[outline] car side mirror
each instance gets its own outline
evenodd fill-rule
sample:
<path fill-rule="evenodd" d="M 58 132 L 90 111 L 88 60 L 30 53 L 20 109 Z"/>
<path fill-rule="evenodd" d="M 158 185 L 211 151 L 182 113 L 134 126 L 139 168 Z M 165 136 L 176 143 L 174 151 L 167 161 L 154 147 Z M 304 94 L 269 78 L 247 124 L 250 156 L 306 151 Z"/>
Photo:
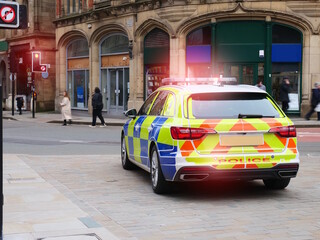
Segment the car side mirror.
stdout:
<path fill-rule="evenodd" d="M 125 112 L 124 113 L 125 116 L 131 118 L 135 119 L 137 115 L 137 113 L 136 109 L 130 109 Z"/>

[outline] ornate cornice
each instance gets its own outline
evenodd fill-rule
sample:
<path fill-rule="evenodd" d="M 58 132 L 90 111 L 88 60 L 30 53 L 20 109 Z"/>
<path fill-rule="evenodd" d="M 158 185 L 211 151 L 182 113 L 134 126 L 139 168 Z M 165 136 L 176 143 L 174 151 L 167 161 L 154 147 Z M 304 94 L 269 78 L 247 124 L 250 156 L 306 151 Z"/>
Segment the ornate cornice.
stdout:
<path fill-rule="evenodd" d="M 141 12 L 154 10 L 161 20 L 174 23 L 183 21 L 183 23 L 178 26 L 174 34 L 185 31 L 185 28 L 196 25 L 197 23 L 206 22 L 210 22 L 210 18 L 222 19 L 233 18 L 257 18 L 262 19 L 269 15 L 273 19 L 290 23 L 301 28 L 302 30 L 309 29 L 314 34 L 320 34 L 320 26 L 315 26 L 303 15 L 310 16 L 315 16 L 320 15 L 320 2 L 313 2 L 304 3 L 301 1 L 288 1 L 288 8 L 300 14 L 295 14 L 288 11 L 282 11 L 266 9 L 259 9 L 250 8 L 245 6 L 246 2 L 238 1 L 231 1 L 228 5 L 230 9 L 222 10 L 214 10 L 201 15 L 197 15 L 193 14 L 197 11 L 197 5 L 206 4 L 207 1 L 202 1 L 198 4 L 192 4 L 192 1 L 187 0 L 183 1 L 177 1 L 143 0 L 141 1 L 128 1 L 125 3 L 119 5 L 113 6 L 106 1 L 94 6 L 94 8 L 87 12 L 70 15 L 59 18 L 54 21 L 57 27 L 61 27 L 71 25 L 87 22 L 94 22 L 100 19 L 112 19 L 118 16 L 128 16 L 133 14 L 135 15 Z"/>
<path fill-rule="evenodd" d="M 320 2 L 318 1 L 309 2 L 305 1 L 301 2 L 303 1 L 298 2 L 296 1 L 289 1 L 288 0 L 287 5 L 293 12 L 305 15 L 306 16 L 313 18 L 317 18 L 320 17 Z"/>
<path fill-rule="evenodd" d="M 253 19 L 265 19 L 265 17 L 269 16 L 273 19 L 280 21 L 284 21 L 292 24 L 301 28 L 301 30 L 310 30 L 313 34 L 318 35 L 320 32 L 320 27 L 316 30 L 312 23 L 305 18 L 296 14 L 292 14 L 285 12 L 261 9 L 253 9 L 244 7 L 243 3 L 239 2 L 234 4 L 228 9 L 224 10 L 214 11 L 194 17 L 190 18 L 184 22 L 178 27 L 176 31 L 177 35 L 182 32 L 188 32 L 190 28 L 192 28 L 202 23 L 208 23 L 214 17 L 217 21 L 225 19 L 244 19 L 249 17 Z"/>
<path fill-rule="evenodd" d="M 160 9 L 156 10 L 156 12 L 161 19 L 164 19 L 170 22 L 178 22 L 185 18 L 187 18 L 189 17 L 196 12 L 197 8 L 197 7 L 193 5 L 194 6 L 189 7 L 183 6 L 175 6 L 168 8 Z"/>

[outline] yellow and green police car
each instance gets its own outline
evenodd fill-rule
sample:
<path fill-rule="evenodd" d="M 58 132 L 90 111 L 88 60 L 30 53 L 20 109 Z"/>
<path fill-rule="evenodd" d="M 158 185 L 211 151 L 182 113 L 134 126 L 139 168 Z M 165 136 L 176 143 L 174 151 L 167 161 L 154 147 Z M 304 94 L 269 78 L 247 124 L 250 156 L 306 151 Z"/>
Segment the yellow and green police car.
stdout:
<path fill-rule="evenodd" d="M 151 176 L 152 187 L 155 193 L 162 193 L 168 190 L 168 183 L 174 181 L 200 181 L 216 179 L 237 179 L 249 180 L 262 179 L 266 187 L 273 189 L 283 189 L 288 186 L 291 178 L 296 177 L 299 166 L 299 155 L 297 147 L 296 129 L 292 122 L 279 107 L 268 93 L 254 86 L 244 85 L 201 84 L 196 85 L 188 83 L 184 85 L 170 85 L 160 87 L 148 97 L 138 112 L 133 108 L 124 113 L 131 119 L 122 127 L 121 140 L 121 157 L 123 169 L 131 169 L 136 165 L 149 172 Z"/>

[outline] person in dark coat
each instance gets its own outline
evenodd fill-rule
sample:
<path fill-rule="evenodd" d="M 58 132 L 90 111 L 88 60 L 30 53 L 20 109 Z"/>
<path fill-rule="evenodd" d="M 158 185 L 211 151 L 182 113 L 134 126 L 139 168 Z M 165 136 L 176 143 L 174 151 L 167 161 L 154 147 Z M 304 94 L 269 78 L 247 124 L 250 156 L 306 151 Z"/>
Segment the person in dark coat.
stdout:
<path fill-rule="evenodd" d="M 17 106 L 19 113 L 19 115 L 22 115 L 22 108 L 24 104 L 24 100 L 23 97 L 19 97 L 15 100 L 17 101 Z"/>
<path fill-rule="evenodd" d="M 96 125 L 96 120 L 97 116 L 100 120 L 101 122 L 101 127 L 105 127 L 106 125 L 103 117 L 102 114 L 103 105 L 102 100 L 102 95 L 99 88 L 97 86 L 95 89 L 95 92 L 92 97 L 93 116 L 92 121 L 92 125 L 88 125 L 91 127 L 95 127 Z"/>
<path fill-rule="evenodd" d="M 311 108 L 309 112 L 305 115 L 305 119 L 308 120 L 310 120 L 311 115 L 315 112 L 315 109 L 320 101 L 320 84 L 316 83 L 315 82 L 314 87 L 312 90 L 311 104 Z"/>
<path fill-rule="evenodd" d="M 280 87 L 279 95 L 279 99 L 282 103 L 282 109 L 286 114 L 289 107 L 289 101 L 290 103 L 289 97 L 290 87 L 290 83 L 288 78 L 284 78 L 282 83 Z"/>

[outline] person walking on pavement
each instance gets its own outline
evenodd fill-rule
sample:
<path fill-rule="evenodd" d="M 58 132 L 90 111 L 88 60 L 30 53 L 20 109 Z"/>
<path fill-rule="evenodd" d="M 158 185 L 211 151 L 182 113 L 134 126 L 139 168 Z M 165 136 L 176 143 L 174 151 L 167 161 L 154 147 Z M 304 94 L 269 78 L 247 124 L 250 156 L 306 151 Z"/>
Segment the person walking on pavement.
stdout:
<path fill-rule="evenodd" d="M 289 101 L 290 84 L 289 79 L 286 77 L 285 77 L 280 87 L 279 98 L 279 99 L 282 103 L 282 111 L 283 109 L 284 113 L 287 113 L 288 107 L 289 109 L 289 105 L 290 99 Z"/>
<path fill-rule="evenodd" d="M 19 97 L 15 100 L 17 101 L 17 106 L 19 113 L 19 115 L 22 115 L 22 108 L 24 104 L 24 100 L 23 97 Z"/>
<path fill-rule="evenodd" d="M 61 112 L 63 121 L 63 126 L 66 126 L 67 124 L 67 120 L 70 125 L 71 125 L 72 121 L 71 110 L 70 98 L 67 91 L 64 91 L 64 96 L 61 103 L 60 104 L 61 108 Z"/>
<path fill-rule="evenodd" d="M 255 86 L 261 89 L 262 90 L 266 91 L 266 89 L 265 84 L 264 86 L 262 80 L 259 80 L 257 84 Z"/>
<path fill-rule="evenodd" d="M 88 126 L 91 127 L 96 127 L 96 119 L 97 117 L 100 119 L 101 123 L 101 127 L 105 127 L 106 125 L 103 117 L 102 114 L 103 105 L 102 100 L 102 95 L 99 88 L 97 87 L 96 86 L 94 93 L 92 97 L 92 103 L 93 111 L 92 124 Z"/>
<path fill-rule="evenodd" d="M 312 90 L 311 104 L 311 108 L 309 112 L 305 115 L 305 119 L 308 120 L 310 120 L 311 115 L 315 112 L 315 108 L 316 108 L 320 101 L 320 84 L 315 82 L 314 87 Z M 318 117 L 318 121 L 319 119 L 319 111 L 317 111 Z"/>

